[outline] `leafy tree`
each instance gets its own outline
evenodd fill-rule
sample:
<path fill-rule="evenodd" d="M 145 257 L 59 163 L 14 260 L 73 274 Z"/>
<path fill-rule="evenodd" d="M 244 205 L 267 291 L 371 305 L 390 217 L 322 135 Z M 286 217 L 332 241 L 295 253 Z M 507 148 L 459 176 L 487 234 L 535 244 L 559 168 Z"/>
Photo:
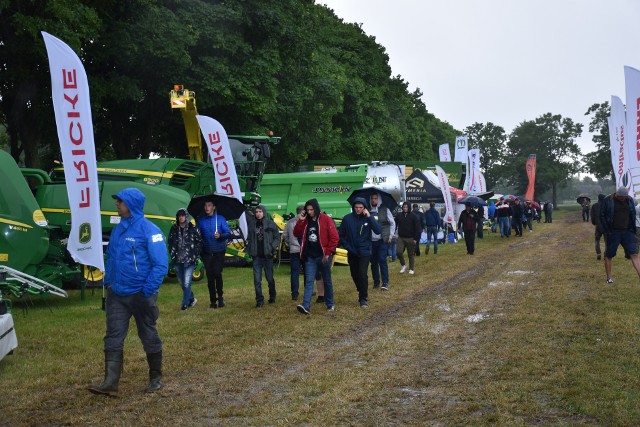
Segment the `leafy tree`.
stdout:
<path fill-rule="evenodd" d="M 582 152 L 574 140 L 582 134 L 582 124 L 574 123 L 572 119 L 547 113 L 533 120 L 522 122 L 513 130 L 508 142 L 507 156 L 509 160 L 504 167 L 500 169 L 500 175 L 516 186 L 519 192 L 524 192 L 528 182 L 525 165 L 529 154 L 536 154 L 536 173 L 535 194 L 541 194 L 550 188 L 552 192 L 552 203 L 557 207 L 557 188 L 580 170 L 579 158 Z"/>
<path fill-rule="evenodd" d="M 608 101 L 600 104 L 596 103 L 590 107 L 584 115 L 593 115 L 589 124 L 589 132 L 593 134 L 592 139 L 596 146 L 596 150 L 590 153 L 584 155 L 585 170 L 599 178 L 609 177 L 615 179 L 611 161 L 611 155 L 608 123 L 607 119 L 610 115 L 610 106 Z"/>
<path fill-rule="evenodd" d="M 505 131 L 501 126 L 497 126 L 490 122 L 484 124 L 476 122 L 472 125 L 465 128 L 464 133 L 468 136 L 470 148 L 479 148 L 481 153 L 481 159 L 480 164 L 481 168 L 484 172 L 487 188 L 493 188 L 496 184 L 500 175 L 500 171 L 507 162 L 505 155 L 504 148 L 507 138 Z"/>

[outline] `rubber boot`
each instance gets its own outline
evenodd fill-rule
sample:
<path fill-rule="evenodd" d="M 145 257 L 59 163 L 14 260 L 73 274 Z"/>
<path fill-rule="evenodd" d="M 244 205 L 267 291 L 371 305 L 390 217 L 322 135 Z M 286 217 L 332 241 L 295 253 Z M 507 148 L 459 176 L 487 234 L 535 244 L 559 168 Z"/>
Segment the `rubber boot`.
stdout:
<path fill-rule="evenodd" d="M 159 390 L 162 386 L 161 378 L 162 376 L 162 351 L 156 353 L 147 353 L 147 359 L 149 367 L 149 383 L 145 391 L 148 393 L 151 393 Z"/>
<path fill-rule="evenodd" d="M 117 396 L 118 393 L 119 381 L 122 370 L 123 360 L 123 355 L 122 351 L 105 351 L 105 375 L 103 383 L 99 385 L 92 385 L 89 387 L 89 391 L 96 394 L 111 396 Z"/>

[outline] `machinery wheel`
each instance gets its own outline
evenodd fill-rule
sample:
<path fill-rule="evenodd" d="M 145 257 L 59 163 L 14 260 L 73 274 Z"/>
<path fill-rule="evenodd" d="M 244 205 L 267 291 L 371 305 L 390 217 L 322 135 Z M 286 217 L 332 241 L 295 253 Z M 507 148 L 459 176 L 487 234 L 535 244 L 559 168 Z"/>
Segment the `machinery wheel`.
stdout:
<path fill-rule="evenodd" d="M 192 280 L 193 282 L 197 282 L 202 280 L 204 276 L 204 269 L 200 269 L 199 271 L 195 269 L 192 275 Z"/>

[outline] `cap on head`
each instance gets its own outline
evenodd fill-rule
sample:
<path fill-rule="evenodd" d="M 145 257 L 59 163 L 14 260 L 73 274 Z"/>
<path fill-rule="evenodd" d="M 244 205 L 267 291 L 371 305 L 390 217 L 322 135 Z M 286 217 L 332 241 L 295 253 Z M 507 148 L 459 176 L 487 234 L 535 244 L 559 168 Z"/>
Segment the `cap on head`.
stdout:
<path fill-rule="evenodd" d="M 626 187 L 622 186 L 618 188 L 616 192 L 616 195 L 621 196 L 628 196 L 628 191 Z"/>

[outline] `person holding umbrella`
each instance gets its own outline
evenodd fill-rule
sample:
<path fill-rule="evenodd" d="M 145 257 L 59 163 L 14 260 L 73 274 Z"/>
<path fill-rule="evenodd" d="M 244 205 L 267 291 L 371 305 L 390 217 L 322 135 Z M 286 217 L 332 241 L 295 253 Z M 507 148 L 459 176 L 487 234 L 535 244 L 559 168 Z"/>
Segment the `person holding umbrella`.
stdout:
<path fill-rule="evenodd" d="M 223 296 L 223 277 L 222 275 L 227 244 L 227 241 L 231 235 L 226 218 L 216 212 L 216 206 L 213 199 L 209 199 L 204 202 L 204 214 L 197 218 L 197 226 L 201 233 L 203 240 L 203 246 L 202 259 L 204 264 L 207 277 L 210 300 L 210 309 L 221 308 L 225 306 L 225 302 Z"/>
<path fill-rule="evenodd" d="M 479 220 L 479 216 L 476 211 L 473 210 L 470 202 L 465 202 L 465 210 L 461 214 L 458 221 L 458 229 L 463 230 L 468 255 L 474 255 L 475 249 L 475 238 L 477 225 Z"/>

